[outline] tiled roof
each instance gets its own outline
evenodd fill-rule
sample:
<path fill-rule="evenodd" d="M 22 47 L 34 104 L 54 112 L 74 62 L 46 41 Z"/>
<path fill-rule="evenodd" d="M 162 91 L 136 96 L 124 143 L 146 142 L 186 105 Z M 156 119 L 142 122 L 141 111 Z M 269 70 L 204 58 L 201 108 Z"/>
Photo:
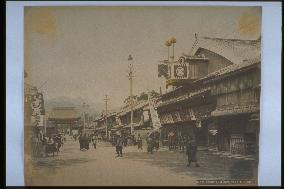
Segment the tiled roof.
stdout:
<path fill-rule="evenodd" d="M 74 107 L 59 107 L 57 108 L 53 108 L 49 115 L 49 118 L 52 119 L 76 119 L 80 117 L 80 115 L 76 110 Z"/>
<path fill-rule="evenodd" d="M 235 64 L 238 64 L 243 62 L 243 60 L 250 59 L 254 59 L 260 57 L 261 49 L 261 45 L 260 40 L 249 40 L 229 39 L 213 38 L 205 37 L 201 37 L 197 39 L 197 43 L 193 48 L 191 52 L 191 55 L 193 55 L 201 48 L 209 50 L 222 56 L 230 61 Z"/>
<path fill-rule="evenodd" d="M 254 65 L 260 64 L 261 60 L 260 61 L 260 57 L 257 58 L 244 61 L 241 63 L 237 64 L 233 64 L 229 66 L 228 66 L 216 71 L 209 74 L 204 77 L 197 80 L 194 82 L 197 82 L 208 79 L 213 78 L 214 78 L 237 71 L 248 67 Z"/>

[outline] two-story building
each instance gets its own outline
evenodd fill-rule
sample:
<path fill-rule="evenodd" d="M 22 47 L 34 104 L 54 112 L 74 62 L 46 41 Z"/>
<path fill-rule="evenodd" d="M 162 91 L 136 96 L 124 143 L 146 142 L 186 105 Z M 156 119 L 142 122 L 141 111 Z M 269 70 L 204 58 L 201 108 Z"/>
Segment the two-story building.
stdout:
<path fill-rule="evenodd" d="M 253 146 L 252 142 L 244 143 L 245 137 L 248 141 L 252 141 L 259 136 L 252 137 L 252 134 L 244 136 L 230 134 L 225 130 L 236 128 L 242 130 L 246 127 L 248 120 L 257 120 L 257 114 L 252 115 L 249 113 L 257 113 L 259 105 L 258 97 L 259 99 L 260 77 L 259 65 L 260 61 L 260 39 L 256 40 L 223 39 L 203 37 L 204 38 L 197 38 L 189 54 L 183 54 L 178 61 L 170 63 L 166 62 L 163 64 L 168 65 L 168 74 L 166 78 L 166 84 L 175 86 L 173 90 L 162 95 L 157 106 L 158 111 L 162 126 L 162 141 L 167 142 L 169 131 L 175 132 L 176 140 L 179 135 L 188 136 L 195 138 L 199 146 L 208 146 L 212 144 L 216 144 L 219 150 L 223 150 L 244 154 L 244 145 Z M 231 105 L 247 113 L 247 119 L 234 113 L 229 113 Z M 245 110 L 244 104 L 248 104 L 250 110 Z M 220 125 L 240 125 L 241 122 L 241 126 L 233 126 L 225 127 Z M 258 121 L 251 121 L 256 125 Z M 254 147 L 247 147 L 250 151 Z M 224 116 L 223 114 L 230 114 L 230 116 Z M 231 121 L 226 118 L 230 117 Z"/>

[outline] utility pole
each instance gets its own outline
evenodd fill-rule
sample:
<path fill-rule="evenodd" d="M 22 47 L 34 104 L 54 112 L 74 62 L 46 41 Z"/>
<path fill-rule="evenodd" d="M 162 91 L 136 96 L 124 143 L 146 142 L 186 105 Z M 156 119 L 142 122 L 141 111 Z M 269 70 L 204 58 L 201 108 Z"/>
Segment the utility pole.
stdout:
<path fill-rule="evenodd" d="M 108 129 L 107 116 L 107 105 L 109 104 L 107 104 L 110 99 L 109 100 L 108 95 L 105 95 L 105 100 L 104 98 L 105 104 L 105 116 L 106 130 L 106 140 L 108 137 Z"/>
<path fill-rule="evenodd" d="M 133 133 L 133 76 L 134 78 L 133 71 L 133 65 L 132 61 L 133 59 L 131 55 L 130 54 L 128 58 L 129 64 L 129 75 L 128 75 L 130 83 L 130 98 L 131 114 L 131 124 L 130 122 L 131 130 L 131 136 Z"/>

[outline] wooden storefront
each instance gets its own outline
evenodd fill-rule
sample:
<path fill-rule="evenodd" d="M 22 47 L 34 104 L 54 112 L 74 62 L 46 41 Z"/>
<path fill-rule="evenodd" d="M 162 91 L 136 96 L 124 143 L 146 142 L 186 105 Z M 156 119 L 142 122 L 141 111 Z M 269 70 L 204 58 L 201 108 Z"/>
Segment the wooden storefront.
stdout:
<path fill-rule="evenodd" d="M 196 90 L 190 91 L 178 96 L 170 98 L 170 103 L 166 100 L 163 101 L 158 108 L 159 116 L 162 124 L 161 135 L 162 143 L 166 145 L 168 140 L 168 135 L 171 131 L 175 134 L 176 138 L 179 136 L 190 137 L 194 138 L 199 146 L 207 146 L 208 142 L 208 131 L 207 127 L 211 120 L 211 112 L 214 108 L 214 103 L 212 103 L 210 97 L 207 96 L 210 95 L 210 90 L 205 88 L 200 89 L 196 88 Z"/>
<path fill-rule="evenodd" d="M 251 116 L 255 115 L 259 117 L 260 89 L 260 72 L 257 61 L 251 65 L 241 68 L 232 69 L 230 73 L 227 71 L 215 78 L 209 79 L 207 83 L 210 83 L 212 96 L 216 101 L 216 109 L 211 114 L 213 118 L 213 125 L 208 129 L 210 137 L 209 144 L 211 146 L 216 146 L 219 151 L 227 151 L 233 154 L 254 155 L 259 152 L 257 152 L 259 126 L 259 122 L 251 121 Z M 211 130 L 217 130 L 217 134 L 213 135 Z M 231 70 L 228 67 L 227 70 Z"/>

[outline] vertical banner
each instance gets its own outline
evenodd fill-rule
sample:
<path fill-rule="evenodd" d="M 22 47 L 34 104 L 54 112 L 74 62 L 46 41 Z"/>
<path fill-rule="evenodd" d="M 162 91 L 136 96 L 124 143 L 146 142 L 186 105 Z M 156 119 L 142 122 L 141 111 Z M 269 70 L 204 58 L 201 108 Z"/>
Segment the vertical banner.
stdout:
<path fill-rule="evenodd" d="M 159 129 L 161 126 L 160 120 L 158 116 L 157 110 L 154 108 L 154 104 L 155 104 L 153 99 L 151 99 L 151 97 L 148 91 L 148 101 L 149 105 L 150 113 L 151 116 L 154 129 Z"/>

